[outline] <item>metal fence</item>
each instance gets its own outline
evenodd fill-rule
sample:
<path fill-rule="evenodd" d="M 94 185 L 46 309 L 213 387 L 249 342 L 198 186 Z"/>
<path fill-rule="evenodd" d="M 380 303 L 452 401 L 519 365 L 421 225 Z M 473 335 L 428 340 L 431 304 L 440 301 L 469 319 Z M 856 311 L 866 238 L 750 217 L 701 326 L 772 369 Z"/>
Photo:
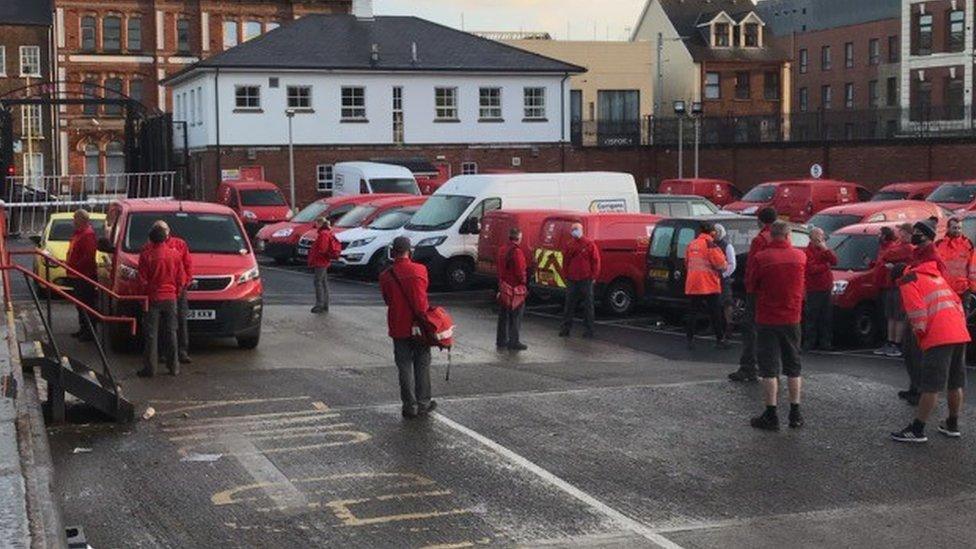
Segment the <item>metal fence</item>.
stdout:
<path fill-rule="evenodd" d="M 172 199 L 178 183 L 177 172 L 163 172 L 106 174 L 98 175 L 30 176 L 7 177 L 0 197 L 7 212 L 7 233 L 13 235 L 32 235 L 41 234 L 51 214 L 70 212 L 83 208 L 91 212 L 105 212 L 112 201 L 122 198 Z"/>

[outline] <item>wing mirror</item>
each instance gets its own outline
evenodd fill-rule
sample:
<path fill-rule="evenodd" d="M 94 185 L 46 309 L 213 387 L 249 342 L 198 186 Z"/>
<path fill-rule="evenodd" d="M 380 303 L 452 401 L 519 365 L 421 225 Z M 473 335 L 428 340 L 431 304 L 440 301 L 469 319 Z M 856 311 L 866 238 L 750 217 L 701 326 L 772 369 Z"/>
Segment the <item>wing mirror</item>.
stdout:
<path fill-rule="evenodd" d="M 108 254 L 114 254 L 115 249 L 110 240 L 105 237 L 100 237 L 97 242 L 97 251 Z"/>
<path fill-rule="evenodd" d="M 42 245 L 42 237 L 39 235 L 30 235 L 29 240 L 36 246 L 34 247 L 40 248 Z"/>

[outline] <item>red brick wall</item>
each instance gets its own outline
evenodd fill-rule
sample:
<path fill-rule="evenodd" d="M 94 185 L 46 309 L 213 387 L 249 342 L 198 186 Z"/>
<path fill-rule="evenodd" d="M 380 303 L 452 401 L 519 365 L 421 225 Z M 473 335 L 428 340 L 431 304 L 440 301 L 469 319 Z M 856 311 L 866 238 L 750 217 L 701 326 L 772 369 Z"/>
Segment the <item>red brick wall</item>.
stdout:
<path fill-rule="evenodd" d="M 0 25 L 0 43 L 5 49 L 4 77 L 0 77 L 0 96 L 11 92 L 11 98 L 22 98 L 26 95 L 20 90 L 27 85 L 27 78 L 20 78 L 20 46 L 39 46 L 41 54 L 41 78 L 30 78 L 32 86 L 49 78 L 50 58 L 50 46 L 47 27 L 37 26 Z M 53 109 L 49 107 L 41 107 L 43 134 L 35 135 L 39 128 L 34 128 L 35 138 L 31 145 L 32 152 L 44 154 L 44 174 L 53 174 L 55 159 L 52 140 Z M 22 106 L 12 106 L 11 111 L 14 140 L 23 139 L 24 131 L 22 127 Z M 28 151 L 27 140 L 22 140 L 23 151 L 19 154 L 14 154 L 14 163 L 17 176 L 24 174 L 24 156 Z"/>
<path fill-rule="evenodd" d="M 709 72 L 718 72 L 720 76 L 720 99 L 716 100 L 703 99 L 703 105 L 705 116 L 721 116 L 734 115 L 738 116 L 778 114 L 781 110 L 781 102 L 777 100 L 772 101 L 764 99 L 765 72 L 774 72 L 780 75 L 779 81 L 780 93 L 783 93 L 782 65 L 778 63 L 757 64 L 759 63 L 704 62 L 702 66 L 701 80 L 703 86 L 701 97 L 705 98 L 705 74 Z M 750 84 L 750 98 L 746 100 L 742 99 L 736 99 L 736 73 L 741 71 L 748 72 Z"/>

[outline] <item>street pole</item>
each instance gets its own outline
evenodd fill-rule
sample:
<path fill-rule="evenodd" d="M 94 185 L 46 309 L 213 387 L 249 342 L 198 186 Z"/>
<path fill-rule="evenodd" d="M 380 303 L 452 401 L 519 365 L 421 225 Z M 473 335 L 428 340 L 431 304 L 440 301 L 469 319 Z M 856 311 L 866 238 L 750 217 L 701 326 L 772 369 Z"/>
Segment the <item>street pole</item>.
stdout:
<path fill-rule="evenodd" d="M 663 33 L 659 32 L 657 35 L 657 48 L 656 71 L 657 78 L 655 94 L 654 95 L 654 116 L 660 116 L 661 100 L 663 85 L 663 72 L 662 68 L 663 46 Z"/>
<path fill-rule="evenodd" d="M 294 159 L 293 134 L 293 120 L 295 112 L 291 109 L 286 110 L 286 114 L 288 121 L 289 157 L 289 174 L 290 196 L 290 205 L 294 212 L 296 208 L 295 170 Z"/>
<path fill-rule="evenodd" d="M 682 115 L 677 117 L 678 123 L 678 179 L 683 179 L 683 119 Z"/>
<path fill-rule="evenodd" d="M 694 157 L 694 175 L 695 179 L 699 179 L 699 159 L 700 137 L 700 115 L 696 115 L 694 118 L 695 144 Z"/>

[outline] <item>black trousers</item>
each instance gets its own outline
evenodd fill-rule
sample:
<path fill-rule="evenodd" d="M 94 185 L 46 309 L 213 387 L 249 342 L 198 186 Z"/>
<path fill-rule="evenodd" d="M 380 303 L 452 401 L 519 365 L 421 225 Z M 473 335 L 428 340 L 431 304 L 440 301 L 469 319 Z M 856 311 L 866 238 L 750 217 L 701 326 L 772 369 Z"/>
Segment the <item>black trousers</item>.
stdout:
<path fill-rule="evenodd" d="M 98 310 L 98 296 L 95 288 L 91 283 L 86 280 L 75 278 L 70 278 L 74 297 L 94 310 Z M 85 334 L 92 335 L 88 324 L 85 319 L 86 314 L 90 318 L 92 327 L 96 326 L 98 322 L 97 317 L 90 315 L 81 307 L 76 306 L 80 331 Z"/>
<path fill-rule="evenodd" d="M 498 322 L 496 336 L 496 347 L 508 347 L 515 346 L 520 344 L 520 330 L 525 306 L 523 305 L 515 309 L 507 309 L 503 307 L 499 308 Z"/>
<path fill-rule="evenodd" d="M 910 326 L 907 326 L 904 333 L 902 345 L 903 345 L 903 356 L 909 380 L 909 390 L 916 393 L 920 393 L 920 388 L 922 373 L 922 368 L 923 352 L 918 345 L 916 337 Z"/>
<path fill-rule="evenodd" d="M 745 302 L 745 309 L 741 328 L 743 343 L 743 350 L 740 359 L 740 371 L 755 375 L 757 371 L 757 353 L 756 349 L 757 341 L 755 317 L 755 296 L 752 294 L 747 294 Z"/>
<path fill-rule="evenodd" d="M 595 319 L 594 300 L 594 280 L 582 280 L 580 281 L 567 281 L 562 327 L 563 330 L 567 331 L 571 329 L 576 309 L 582 304 L 584 318 L 584 326 L 587 333 L 592 333 L 594 330 Z"/>
<path fill-rule="evenodd" d="M 723 308 L 720 294 L 710 294 L 708 295 L 695 295 L 689 296 L 689 301 L 685 319 L 686 335 L 688 340 L 691 342 L 696 334 L 697 324 L 700 317 L 705 316 L 709 319 L 717 341 L 720 342 L 725 340 L 725 321 Z"/>
<path fill-rule="evenodd" d="M 189 342 L 188 323 L 187 317 L 189 309 L 187 291 L 185 287 L 178 295 L 177 302 L 177 317 L 178 339 L 178 354 L 180 358 L 184 358 L 188 357 Z"/>
<path fill-rule="evenodd" d="M 419 343 L 410 337 L 405 339 L 394 339 L 394 357 L 398 372 L 401 398 L 404 410 L 416 413 L 418 409 L 428 407 L 431 401 L 431 384 L 430 377 L 431 351 L 429 346 Z"/>
<path fill-rule="evenodd" d="M 150 303 L 149 308 L 144 317 L 143 327 L 145 339 L 144 360 L 144 369 L 155 374 L 158 368 L 160 347 L 164 351 L 165 360 L 170 371 L 175 372 L 178 358 L 177 317 L 177 302 L 173 301 L 162 301 Z"/>
<path fill-rule="evenodd" d="M 812 291 L 806 293 L 803 315 L 803 349 L 808 350 L 816 347 L 823 348 L 828 348 L 832 347 L 833 315 L 830 291 Z"/>

